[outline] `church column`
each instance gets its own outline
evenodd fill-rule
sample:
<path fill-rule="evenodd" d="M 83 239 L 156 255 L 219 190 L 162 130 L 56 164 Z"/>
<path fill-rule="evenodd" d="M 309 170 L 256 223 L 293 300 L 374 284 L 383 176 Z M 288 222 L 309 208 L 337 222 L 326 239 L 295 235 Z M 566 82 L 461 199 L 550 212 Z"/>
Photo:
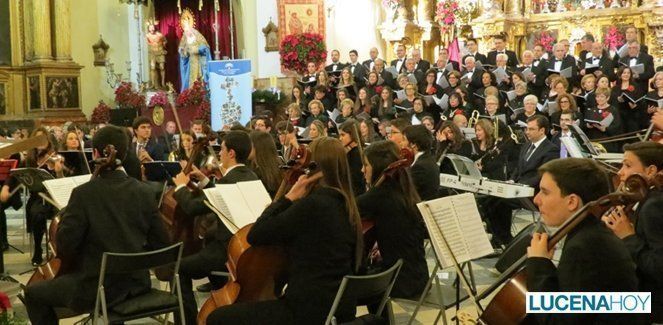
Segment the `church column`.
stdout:
<path fill-rule="evenodd" d="M 48 61 L 52 60 L 51 49 L 51 30 L 50 7 L 49 0 L 32 0 L 32 23 L 33 31 L 32 29 L 34 45 L 34 61 L 39 62 Z"/>
<path fill-rule="evenodd" d="M 54 24 L 55 28 L 54 32 L 55 40 L 55 59 L 58 61 L 71 61 L 71 23 L 70 8 L 71 0 L 58 0 L 54 2 Z"/>

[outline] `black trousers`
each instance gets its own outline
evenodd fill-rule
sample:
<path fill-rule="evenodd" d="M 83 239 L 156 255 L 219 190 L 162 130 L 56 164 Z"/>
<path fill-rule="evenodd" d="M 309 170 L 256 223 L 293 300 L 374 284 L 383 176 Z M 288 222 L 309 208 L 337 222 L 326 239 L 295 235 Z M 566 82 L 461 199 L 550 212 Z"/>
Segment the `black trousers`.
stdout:
<path fill-rule="evenodd" d="M 270 300 L 268 301 L 249 303 L 240 303 L 222 307 L 217 309 L 210 314 L 207 319 L 207 324 L 231 324 L 240 325 L 269 324 L 273 325 L 284 324 L 295 324 L 295 320 L 293 312 L 284 300 Z"/>
<path fill-rule="evenodd" d="M 498 245 L 503 245 L 507 246 L 513 238 L 511 232 L 512 218 L 513 210 L 519 208 L 520 204 L 518 200 L 506 199 L 490 196 L 486 196 L 478 199 L 482 209 L 488 229 L 493 236 L 493 242 Z"/>
<path fill-rule="evenodd" d="M 225 264 L 227 260 L 227 244 L 218 240 L 214 240 L 207 245 L 198 253 L 182 258 L 179 273 L 185 319 L 186 324 L 196 324 L 196 319 L 198 311 L 197 305 L 193 291 L 193 279 L 200 279 L 209 276 L 212 271 L 223 271 L 227 270 Z M 210 277 L 211 282 L 218 284 L 224 280 L 220 277 Z M 178 315 L 175 320 L 180 319 Z"/>
<path fill-rule="evenodd" d="M 94 299 L 90 300 L 93 304 L 86 303 L 76 297 L 74 290 L 80 282 L 80 277 L 70 274 L 66 274 L 49 281 L 45 281 L 33 284 L 27 287 L 25 291 L 25 302 L 28 315 L 32 324 L 54 325 L 58 324 L 58 319 L 54 309 L 56 307 L 65 307 L 73 310 L 86 311 L 92 310 L 94 306 Z M 93 298 L 95 292 L 91 292 Z"/>

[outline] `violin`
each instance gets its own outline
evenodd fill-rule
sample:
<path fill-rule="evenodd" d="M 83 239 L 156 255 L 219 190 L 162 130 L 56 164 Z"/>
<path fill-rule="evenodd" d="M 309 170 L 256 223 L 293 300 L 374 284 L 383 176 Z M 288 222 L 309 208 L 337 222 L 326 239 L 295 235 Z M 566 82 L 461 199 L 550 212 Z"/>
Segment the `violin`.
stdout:
<path fill-rule="evenodd" d="M 70 273 L 74 265 L 73 260 L 69 258 L 58 256 L 56 242 L 59 225 L 62 219 L 63 209 L 53 219 L 49 227 L 49 239 L 48 243 L 49 250 L 54 253 L 50 255 L 45 263 L 37 267 L 27 283 L 28 286 L 38 282 L 51 280 L 63 274 Z M 92 179 L 96 178 L 102 171 L 115 169 L 119 164 L 116 158 L 117 152 L 113 145 L 109 145 L 103 150 L 106 157 L 95 160 L 95 171 L 91 178 Z"/>
<path fill-rule="evenodd" d="M 480 317 L 483 324 L 520 324 L 526 317 L 527 270 L 523 267 L 528 255 L 524 256 L 504 272 L 498 281 L 481 294 L 476 297 L 477 302 L 491 294 L 495 290 L 504 284 L 482 313 Z M 635 174 L 628 177 L 624 184 L 623 191 L 613 192 L 586 204 L 582 207 L 561 225 L 548 239 L 548 251 L 554 249 L 555 245 L 586 218 L 590 216 L 600 218 L 611 208 L 615 206 L 625 206 L 645 199 L 648 191 L 648 184 L 643 176 Z"/>
<path fill-rule="evenodd" d="M 284 175 L 283 180 L 275 196 L 275 199 L 282 198 L 289 190 L 297 181 L 301 175 L 308 174 L 313 170 L 317 168 L 317 164 L 311 160 L 312 154 L 307 146 L 301 143 L 293 152 L 290 159 L 278 168 L 286 171 Z"/>

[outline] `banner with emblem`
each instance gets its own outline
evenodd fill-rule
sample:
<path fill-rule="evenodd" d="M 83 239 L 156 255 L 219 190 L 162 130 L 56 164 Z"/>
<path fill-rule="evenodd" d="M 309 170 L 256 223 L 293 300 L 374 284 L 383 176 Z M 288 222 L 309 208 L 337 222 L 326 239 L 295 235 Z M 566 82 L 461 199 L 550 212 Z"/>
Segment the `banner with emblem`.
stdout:
<path fill-rule="evenodd" d="M 208 65 L 209 77 L 209 84 L 211 104 L 211 126 L 214 131 L 218 131 L 224 128 L 224 126 L 230 127 L 233 123 L 237 122 L 243 125 L 247 124 L 250 120 L 252 113 L 252 106 L 251 97 L 253 84 L 253 80 L 251 76 L 251 60 L 232 60 L 210 61 Z"/>

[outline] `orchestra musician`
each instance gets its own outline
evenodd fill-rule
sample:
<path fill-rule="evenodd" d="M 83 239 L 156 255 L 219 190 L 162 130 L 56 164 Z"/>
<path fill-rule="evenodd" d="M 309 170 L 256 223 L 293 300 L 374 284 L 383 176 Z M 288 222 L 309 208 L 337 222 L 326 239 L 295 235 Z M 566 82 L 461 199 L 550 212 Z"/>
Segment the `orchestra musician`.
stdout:
<path fill-rule="evenodd" d="M 660 215 L 663 210 L 663 192 L 659 189 L 651 189 L 644 201 L 641 201 L 635 211 L 625 211 L 625 207 L 619 207 L 611 213 L 605 215 L 602 219 L 608 228 L 612 230 L 616 236 L 622 240 L 637 266 L 637 274 L 640 281 L 640 291 L 652 292 L 652 312 L 650 320 L 655 323 L 663 323 L 663 284 L 660 271 L 663 270 L 663 220 Z M 663 144 L 652 142 L 638 142 L 624 146 L 624 155 L 622 168 L 618 172 L 621 183 L 633 174 L 639 174 L 650 180 L 663 170 Z M 629 218 L 628 214 L 632 212 L 633 216 Z"/>
<path fill-rule="evenodd" d="M 350 173 L 353 192 L 355 196 L 363 194 L 366 190 L 366 183 L 364 182 L 364 178 L 362 174 L 362 155 L 361 155 L 363 144 L 359 136 L 358 123 L 355 119 L 349 119 L 339 126 L 339 137 L 347 153 L 347 157 Z"/>
<path fill-rule="evenodd" d="M 370 189 L 365 193 L 357 198 L 357 204 L 362 218 L 375 221 L 374 231 L 382 260 L 381 266 L 373 266 L 379 269 L 386 269 L 390 267 L 399 259 L 403 258 L 403 264 L 390 295 L 393 298 L 400 298 L 413 299 L 421 295 L 429 276 L 423 245 L 426 231 L 416 205 L 420 200 L 411 178 L 407 166 L 401 166 L 389 171 L 389 166 L 400 159 L 398 147 L 392 141 L 380 141 L 370 145 L 365 151 L 363 172 L 366 183 L 370 185 Z"/>
<path fill-rule="evenodd" d="M 136 142 L 132 144 L 132 148 L 138 157 L 140 162 L 159 161 L 167 160 L 168 154 L 167 147 L 156 138 L 151 137 L 152 129 L 150 119 L 144 116 L 140 116 L 135 118 L 132 125 L 136 138 Z"/>
<path fill-rule="evenodd" d="M 179 273 L 186 324 L 195 324 L 198 310 L 192 287 L 192 280 L 208 277 L 212 271 L 220 271 L 225 270 L 228 242 L 232 236 L 230 232 L 219 220 L 214 214 L 204 220 L 211 224 L 205 238 L 205 246 L 200 252 L 182 258 Z M 220 162 L 225 169 L 225 173 L 219 181 L 220 184 L 233 184 L 238 182 L 258 180 L 257 176 L 246 164 L 252 148 L 250 137 L 245 131 L 229 131 L 222 141 L 219 157 Z M 211 213 L 210 209 L 204 204 L 204 194 L 200 192 L 192 192 L 186 187 L 192 177 L 199 181 L 199 187 L 214 186 L 212 182 L 196 168 L 189 174 L 180 173 L 173 180 L 176 186 L 174 197 L 178 204 L 188 216 L 194 217 Z M 221 287 L 223 281 L 215 277 L 209 277 L 213 287 Z"/>
<path fill-rule="evenodd" d="M 249 161 L 249 166 L 262 182 L 270 196 L 273 198 L 277 192 L 282 180 L 282 173 L 278 166 L 281 164 L 272 136 L 268 133 L 259 131 L 251 131 L 250 136 L 252 145 L 252 149 L 248 159 Z"/>
<path fill-rule="evenodd" d="M 414 154 L 414 161 L 410 168 L 413 183 L 419 195 L 422 200 L 431 200 L 438 197 L 439 179 L 439 168 L 434 157 L 431 153 L 432 139 L 431 133 L 422 125 L 412 125 L 406 127 L 403 131 L 403 146 L 411 150 Z"/>
<path fill-rule="evenodd" d="M 285 121 L 281 121 L 277 123 L 276 128 L 279 140 L 282 146 L 282 158 L 284 162 L 286 162 L 292 159 L 296 159 L 299 152 L 300 145 L 299 145 L 296 134 L 296 131 L 293 125 Z M 315 100 L 310 103 L 315 103 Z"/>
<path fill-rule="evenodd" d="M 328 314 L 342 278 L 357 271 L 363 251 L 359 212 L 352 193 L 345 149 L 340 139 L 320 138 L 311 143 L 312 159 L 320 167 L 308 175 L 302 175 L 286 195 L 268 206 L 252 227 L 248 235 L 248 243 L 254 246 L 271 245 L 285 246 L 290 258 L 288 285 L 283 299 L 235 304 L 216 309 L 207 319 L 207 324 L 322 324 Z M 355 304 L 341 303 L 336 316 L 340 323 L 353 319 Z"/>
<path fill-rule="evenodd" d="M 120 163 L 100 173 L 98 177 L 74 189 L 59 226 L 57 234 L 57 255 L 72 262 L 73 271 L 59 276 L 52 280 L 39 282 L 27 287 L 25 291 L 25 301 L 28 314 L 32 323 L 45 325 L 58 323 L 54 307 L 65 307 L 78 312 L 90 312 L 94 306 L 97 293 L 100 266 L 103 252 L 136 253 L 160 248 L 166 245 L 167 239 L 152 190 L 142 183 L 128 176 L 124 171 Z M 140 271 L 131 274 L 109 275 L 105 278 L 106 299 L 109 306 L 149 291 L 151 284 L 148 271 Z M 117 151 L 116 159 L 122 161 L 126 155 L 129 141 L 123 129 L 113 126 L 106 126 L 96 133 L 93 140 L 95 158 L 101 158 L 107 145 L 113 145 Z"/>
<path fill-rule="evenodd" d="M 554 251 L 547 248 L 548 234 L 535 233 L 527 250 L 527 289 L 531 292 L 631 292 L 638 291 L 636 268 L 624 244 L 616 237 L 596 218 L 589 216 L 572 229 L 566 237 L 557 267 L 551 260 Z M 538 206 L 542 220 L 548 227 L 559 227 L 585 204 L 608 194 L 610 186 L 608 179 L 599 165 L 592 160 L 578 158 L 556 159 L 543 165 L 538 169 L 541 176 L 540 191 L 534 198 L 534 203 Z M 538 323 L 553 324 L 632 324 L 638 317 L 634 314 L 548 314 L 530 314 Z M 607 265 L 610 270 L 606 271 Z"/>

